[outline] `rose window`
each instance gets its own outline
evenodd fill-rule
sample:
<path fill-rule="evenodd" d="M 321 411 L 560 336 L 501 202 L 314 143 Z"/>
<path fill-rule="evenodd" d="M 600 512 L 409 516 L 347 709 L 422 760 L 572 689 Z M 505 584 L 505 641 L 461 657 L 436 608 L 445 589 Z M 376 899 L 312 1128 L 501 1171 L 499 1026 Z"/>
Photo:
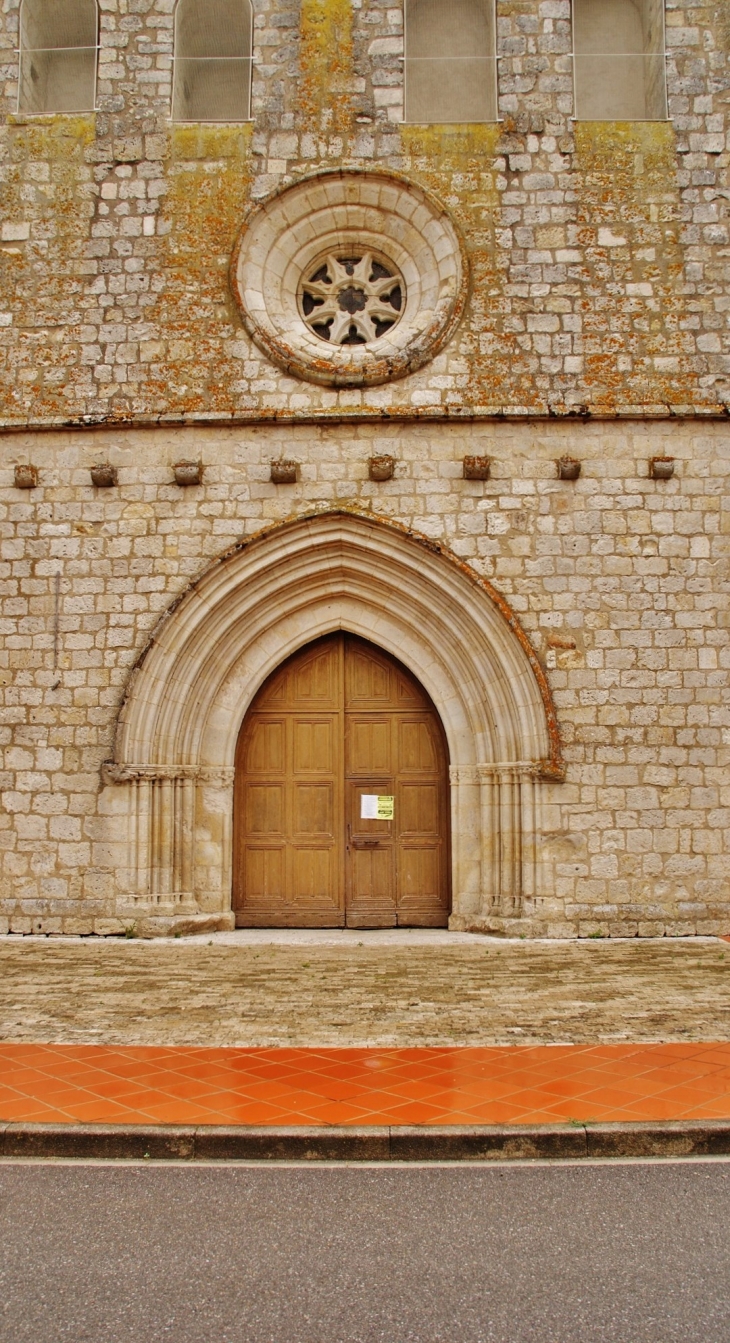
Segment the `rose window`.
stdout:
<path fill-rule="evenodd" d="M 451 339 L 464 311 L 468 293 L 468 269 L 461 242 L 446 209 L 415 183 L 386 172 L 331 169 L 303 178 L 249 208 L 231 258 L 230 283 L 245 329 L 260 350 L 289 376 L 332 388 L 376 386 L 418 371 Z"/>
<path fill-rule="evenodd" d="M 393 265 L 369 251 L 356 255 L 343 256 L 332 253 L 316 262 L 300 285 L 299 301 L 300 311 L 309 329 L 320 338 L 338 346 L 370 344 L 392 329 L 398 321 L 404 306 L 405 288 L 403 280 Z"/>

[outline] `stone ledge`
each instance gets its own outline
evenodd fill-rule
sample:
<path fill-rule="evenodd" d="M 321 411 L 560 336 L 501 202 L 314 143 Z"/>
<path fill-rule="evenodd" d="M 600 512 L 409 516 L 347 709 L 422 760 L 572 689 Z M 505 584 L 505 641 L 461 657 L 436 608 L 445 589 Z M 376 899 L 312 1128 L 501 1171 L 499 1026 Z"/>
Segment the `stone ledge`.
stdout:
<path fill-rule="evenodd" d="M 621 1124 L 521 1126 L 485 1126 L 259 1127 L 39 1124 L 0 1124 L 0 1154 L 2 1158 L 100 1159 L 214 1161 L 481 1161 L 664 1157 L 694 1157 L 730 1155 L 730 1120 Z"/>
<path fill-rule="evenodd" d="M 730 399 L 718 399 L 705 402 L 628 405 L 592 403 L 554 405 L 544 401 L 534 401 L 527 405 L 493 403 L 481 405 L 447 404 L 435 402 L 417 406 L 405 402 L 391 406 L 367 405 L 292 409 L 288 407 L 237 407 L 226 411 L 150 412 L 123 411 L 113 417 L 106 414 L 0 417 L 0 434 L 56 433 L 60 430 L 106 431 L 115 434 L 128 430 L 244 428 L 254 426 L 316 426 L 332 424 L 402 424 L 409 427 L 419 423 L 444 424 L 523 422 L 570 423 L 632 421 L 675 422 L 684 420 L 727 421 L 730 417 Z"/>

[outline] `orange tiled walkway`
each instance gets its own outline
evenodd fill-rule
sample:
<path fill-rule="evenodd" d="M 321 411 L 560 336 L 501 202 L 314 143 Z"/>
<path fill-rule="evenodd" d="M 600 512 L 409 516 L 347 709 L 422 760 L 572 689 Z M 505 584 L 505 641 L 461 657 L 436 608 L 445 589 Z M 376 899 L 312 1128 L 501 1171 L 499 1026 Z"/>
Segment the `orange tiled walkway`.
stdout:
<path fill-rule="evenodd" d="M 700 1044 L 531 1046 L 436 1049 L 224 1049 L 0 1044 L 0 1121 L 283 1125 L 348 1125 L 553 1123 L 567 1120 L 606 1121 L 730 1118 L 730 1044 Z"/>

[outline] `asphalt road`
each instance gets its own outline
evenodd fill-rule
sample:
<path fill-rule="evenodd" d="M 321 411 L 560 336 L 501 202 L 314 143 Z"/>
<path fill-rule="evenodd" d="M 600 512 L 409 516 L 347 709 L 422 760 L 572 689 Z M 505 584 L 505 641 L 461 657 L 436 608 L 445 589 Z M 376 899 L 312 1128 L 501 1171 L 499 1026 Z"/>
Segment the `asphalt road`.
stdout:
<path fill-rule="evenodd" d="M 730 1337 L 730 1163 L 487 1168 L 223 1167 L 0 1165 L 0 1337 L 3 1343 L 366 1343 L 722 1343 Z"/>

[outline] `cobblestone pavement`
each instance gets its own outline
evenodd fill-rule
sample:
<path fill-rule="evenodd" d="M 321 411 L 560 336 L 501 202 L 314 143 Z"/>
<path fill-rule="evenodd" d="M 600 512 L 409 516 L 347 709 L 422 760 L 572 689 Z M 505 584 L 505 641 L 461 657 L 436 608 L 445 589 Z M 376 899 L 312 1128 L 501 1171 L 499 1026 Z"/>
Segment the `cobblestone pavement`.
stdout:
<path fill-rule="evenodd" d="M 211 942 L 23 939 L 0 939 L 0 1040 L 29 1042 L 243 1046 L 432 1046 L 556 1042 L 730 1040 L 730 946 L 720 941 L 506 942 L 485 939 L 370 941 L 365 933 L 361 941 L 280 942 L 220 940 Z"/>

